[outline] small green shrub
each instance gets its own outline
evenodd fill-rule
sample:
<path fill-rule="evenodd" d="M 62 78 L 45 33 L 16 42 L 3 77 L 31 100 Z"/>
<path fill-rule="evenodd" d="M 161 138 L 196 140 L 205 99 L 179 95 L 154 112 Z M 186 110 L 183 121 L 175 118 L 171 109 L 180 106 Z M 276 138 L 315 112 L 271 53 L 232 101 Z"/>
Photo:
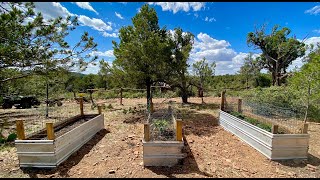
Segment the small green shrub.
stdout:
<path fill-rule="evenodd" d="M 7 140 L 5 141 L 9 142 L 13 142 L 15 139 L 16 141 L 17 135 L 16 133 L 11 133 L 7 138 Z"/>
<path fill-rule="evenodd" d="M 113 107 L 110 103 L 107 107 L 109 109 L 113 109 Z"/>

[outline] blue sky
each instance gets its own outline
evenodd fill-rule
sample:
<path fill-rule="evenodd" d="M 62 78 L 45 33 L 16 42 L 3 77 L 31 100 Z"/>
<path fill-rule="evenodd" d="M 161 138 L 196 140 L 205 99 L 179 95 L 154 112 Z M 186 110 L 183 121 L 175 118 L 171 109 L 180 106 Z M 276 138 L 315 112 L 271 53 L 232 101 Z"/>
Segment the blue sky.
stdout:
<path fill-rule="evenodd" d="M 264 23 L 268 23 L 268 31 L 276 24 L 282 27 L 287 27 L 291 29 L 291 36 L 295 35 L 297 39 L 301 40 L 306 37 L 305 44 L 314 44 L 320 41 L 320 3 L 314 2 L 193 2 L 149 2 L 150 6 L 154 8 L 158 15 L 160 26 L 172 30 L 176 27 L 180 27 L 185 31 L 189 31 L 195 35 L 195 43 L 188 62 L 191 64 L 195 61 L 204 57 L 210 61 L 214 61 L 217 63 L 216 74 L 235 74 L 241 66 L 245 57 L 248 52 L 254 52 L 257 57 L 260 51 L 247 46 L 246 41 L 246 37 L 249 32 L 254 31 L 255 25 L 259 27 Z M 111 63 L 114 59 L 112 51 L 112 40 L 119 42 L 118 35 L 119 29 L 123 26 L 132 25 L 131 18 L 137 13 L 144 2 L 77 2 L 36 2 L 36 11 L 42 12 L 45 18 L 55 17 L 60 16 L 65 17 L 68 15 L 78 16 L 80 25 L 75 31 L 71 32 L 67 39 L 70 44 L 74 44 L 79 38 L 84 31 L 88 31 L 98 44 L 98 50 L 95 54 Z M 98 66 L 90 65 L 84 73 L 97 73 L 99 69 Z M 296 60 L 290 68 L 302 66 L 301 58 Z"/>

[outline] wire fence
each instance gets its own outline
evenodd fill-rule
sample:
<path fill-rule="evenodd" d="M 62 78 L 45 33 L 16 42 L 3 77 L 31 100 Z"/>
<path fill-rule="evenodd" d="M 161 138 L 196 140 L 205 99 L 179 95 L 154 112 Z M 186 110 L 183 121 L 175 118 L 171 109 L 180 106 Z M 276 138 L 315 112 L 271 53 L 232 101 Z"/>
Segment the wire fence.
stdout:
<path fill-rule="evenodd" d="M 303 115 L 300 111 L 290 108 L 277 106 L 270 104 L 253 102 L 242 98 L 241 107 L 241 113 L 246 116 L 254 118 L 260 122 L 269 125 L 278 125 L 280 130 L 285 133 L 292 134 L 301 133 L 301 129 L 304 123 L 303 119 Z M 238 112 L 239 110 L 238 102 L 238 98 L 226 98 L 225 106 L 225 110 L 231 112 Z"/>
<path fill-rule="evenodd" d="M 65 102 L 60 106 L 56 105 L 48 108 L 48 117 L 46 117 L 47 108 L 45 103 L 36 108 L 22 109 L 18 109 L 14 108 L 10 109 L 0 109 L 0 125 L 2 128 L 2 134 L 8 134 L 16 132 L 16 120 L 22 120 L 24 124 L 25 134 L 27 138 L 30 134 L 34 134 L 46 128 L 46 123 L 50 122 L 56 124 L 65 120 L 72 117 L 80 114 L 80 107 L 77 101 L 68 101 L 70 102 Z"/>

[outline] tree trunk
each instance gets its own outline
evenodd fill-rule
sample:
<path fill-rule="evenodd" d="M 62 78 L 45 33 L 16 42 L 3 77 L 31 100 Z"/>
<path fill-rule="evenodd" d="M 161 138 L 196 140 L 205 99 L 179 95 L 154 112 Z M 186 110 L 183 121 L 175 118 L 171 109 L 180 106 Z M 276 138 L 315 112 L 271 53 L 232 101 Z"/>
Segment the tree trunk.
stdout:
<path fill-rule="evenodd" d="M 183 79 L 182 84 L 181 90 L 182 96 L 182 102 L 184 103 L 188 103 L 187 98 L 188 100 L 188 94 L 187 87 L 186 83 L 187 84 L 185 80 L 186 79 Z"/>
<path fill-rule="evenodd" d="M 151 84 L 150 80 L 148 80 L 146 81 L 147 91 L 147 103 L 149 106 L 152 101 L 151 92 Z"/>
<path fill-rule="evenodd" d="M 72 91 L 74 96 L 74 99 L 78 98 L 76 96 L 76 95 L 75 91 Z"/>
<path fill-rule="evenodd" d="M 90 97 L 90 98 L 92 105 L 96 104 L 94 103 L 92 95 L 93 91 L 89 91 Z"/>

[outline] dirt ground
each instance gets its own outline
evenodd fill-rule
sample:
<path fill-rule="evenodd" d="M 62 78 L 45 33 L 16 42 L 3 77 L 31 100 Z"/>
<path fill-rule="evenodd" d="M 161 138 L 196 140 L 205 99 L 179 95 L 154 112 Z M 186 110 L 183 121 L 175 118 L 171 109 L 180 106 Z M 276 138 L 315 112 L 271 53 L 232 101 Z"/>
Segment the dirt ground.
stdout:
<path fill-rule="evenodd" d="M 14 146 L 5 147 L 0 150 L 0 177 L 29 177 L 33 178 L 42 177 L 155 177 L 205 177 L 315 177 L 320 177 L 320 140 L 320 124 L 314 123 L 309 123 L 310 144 L 309 149 L 309 156 L 307 160 L 270 161 L 263 155 L 250 146 L 243 142 L 238 138 L 217 125 L 219 102 L 219 98 L 205 98 L 206 105 L 201 105 L 201 98 L 189 98 L 190 104 L 186 106 L 176 105 L 180 110 L 179 116 L 183 119 L 184 138 L 186 147 L 185 152 L 188 156 L 183 160 L 183 164 L 172 167 L 143 167 L 142 151 L 143 123 L 145 119 L 145 115 L 137 113 L 124 113 L 124 109 L 129 109 L 129 107 L 137 107 L 142 104 L 145 104 L 146 99 L 123 99 L 124 106 L 120 106 L 117 99 L 107 100 L 105 105 L 112 104 L 113 108 L 104 110 L 105 124 L 105 129 L 97 133 L 93 138 L 58 167 L 53 169 L 19 168 L 19 161 Z M 154 99 L 154 104 L 162 103 L 165 99 Z M 84 111 L 89 113 L 97 110 L 90 110 L 87 104 Z M 176 103 L 181 103 L 180 98 L 175 98 Z"/>

